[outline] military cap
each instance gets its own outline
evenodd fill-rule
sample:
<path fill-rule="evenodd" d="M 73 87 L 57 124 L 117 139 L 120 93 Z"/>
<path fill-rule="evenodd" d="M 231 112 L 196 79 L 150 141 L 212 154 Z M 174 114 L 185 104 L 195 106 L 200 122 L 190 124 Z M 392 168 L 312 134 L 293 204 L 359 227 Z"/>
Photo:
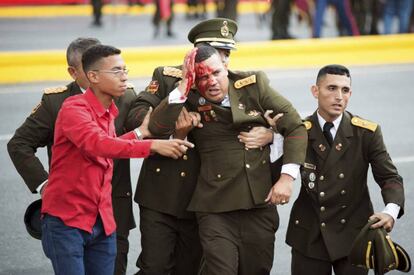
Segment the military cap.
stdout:
<path fill-rule="evenodd" d="M 354 241 L 351 251 L 348 257 L 351 264 L 369 269 L 374 269 L 375 274 L 383 274 L 391 270 L 398 270 L 404 272 L 409 272 L 411 268 L 411 262 L 408 253 L 399 245 L 391 240 L 390 236 L 387 233 L 384 228 L 379 228 L 373 229 L 369 227 L 377 221 L 373 220 L 367 223 L 362 229 Z"/>
<path fill-rule="evenodd" d="M 215 18 L 211 19 L 205 20 L 199 23 L 191 29 L 188 35 L 189 41 L 194 44 L 201 43 L 209 43 L 212 47 L 231 50 L 236 49 L 234 37 L 237 31 L 238 27 L 236 22 L 230 19 L 224 18 Z"/>
<path fill-rule="evenodd" d="M 24 216 L 24 221 L 26 228 L 27 231 L 33 238 L 41 240 L 41 211 L 42 201 L 43 200 L 39 199 L 30 204 L 26 210 Z"/>

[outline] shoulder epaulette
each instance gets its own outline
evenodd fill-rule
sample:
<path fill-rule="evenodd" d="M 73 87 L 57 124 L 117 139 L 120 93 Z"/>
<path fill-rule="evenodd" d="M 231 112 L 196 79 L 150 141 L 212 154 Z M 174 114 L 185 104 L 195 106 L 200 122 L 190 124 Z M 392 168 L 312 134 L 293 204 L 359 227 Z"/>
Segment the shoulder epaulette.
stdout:
<path fill-rule="evenodd" d="M 179 68 L 169 67 L 164 67 L 163 71 L 163 75 L 168 76 L 174 77 L 177 78 L 182 78 L 182 70 L 178 69 Z"/>
<path fill-rule="evenodd" d="M 132 89 L 136 88 L 135 87 L 134 84 L 128 82 L 127 84 L 127 88 Z"/>
<path fill-rule="evenodd" d="M 251 84 L 256 83 L 256 75 L 251 75 L 251 76 L 238 80 L 234 83 L 234 87 L 237 89 L 239 89 L 243 87 Z"/>
<path fill-rule="evenodd" d="M 305 126 L 306 130 L 310 130 L 312 127 L 312 123 L 309 121 L 304 121 L 303 124 Z"/>
<path fill-rule="evenodd" d="M 58 86 L 60 87 L 56 87 L 48 88 L 44 89 L 44 94 L 54 94 L 63 92 L 67 90 L 67 86 Z"/>
<path fill-rule="evenodd" d="M 358 117 L 353 117 L 351 121 L 351 123 L 355 126 L 356 126 L 367 129 L 373 132 L 375 132 L 376 128 L 377 128 L 378 124 L 367 120 L 362 119 Z"/>

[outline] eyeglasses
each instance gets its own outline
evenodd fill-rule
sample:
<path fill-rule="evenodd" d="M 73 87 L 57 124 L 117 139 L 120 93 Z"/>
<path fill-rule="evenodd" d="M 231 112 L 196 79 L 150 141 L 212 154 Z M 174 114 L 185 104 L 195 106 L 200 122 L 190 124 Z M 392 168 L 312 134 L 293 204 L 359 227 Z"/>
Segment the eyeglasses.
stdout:
<path fill-rule="evenodd" d="M 118 70 L 92 70 L 96 72 L 108 73 L 112 74 L 117 77 L 120 78 L 123 74 L 128 75 L 129 71 L 129 69 L 122 69 Z"/>

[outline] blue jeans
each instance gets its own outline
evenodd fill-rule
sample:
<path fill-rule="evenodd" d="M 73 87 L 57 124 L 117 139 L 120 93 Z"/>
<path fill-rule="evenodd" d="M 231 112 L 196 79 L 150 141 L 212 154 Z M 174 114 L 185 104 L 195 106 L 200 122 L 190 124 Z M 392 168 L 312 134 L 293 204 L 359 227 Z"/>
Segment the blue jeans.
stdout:
<path fill-rule="evenodd" d="M 384 8 L 384 34 L 390 34 L 392 30 L 392 25 L 394 16 L 397 16 L 399 20 L 399 24 L 398 33 L 408 33 L 409 23 L 410 17 L 413 4 L 413 0 L 386 0 Z"/>
<path fill-rule="evenodd" d="M 316 0 L 316 8 L 313 25 L 313 37 L 318 39 L 321 35 L 321 31 L 324 19 L 325 10 L 328 4 L 334 5 L 338 16 L 339 16 L 340 21 L 347 33 L 347 35 L 360 35 L 356 25 L 350 6 L 349 0 Z"/>
<path fill-rule="evenodd" d="M 91 275 L 113 275 L 116 255 L 116 234 L 114 233 L 109 236 L 105 235 L 103 224 L 99 215 L 94 226 L 91 234 L 83 230 L 65 225 L 59 218 L 46 214 L 42 219 L 42 244 L 45 255 L 51 260 L 55 274 L 60 275 L 80 275 L 84 274 Z"/>

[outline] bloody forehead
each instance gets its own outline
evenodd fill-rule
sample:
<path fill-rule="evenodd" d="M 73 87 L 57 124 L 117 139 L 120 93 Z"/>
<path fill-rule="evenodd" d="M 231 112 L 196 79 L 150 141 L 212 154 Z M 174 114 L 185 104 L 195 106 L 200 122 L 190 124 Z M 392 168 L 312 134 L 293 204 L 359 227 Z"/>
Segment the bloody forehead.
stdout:
<path fill-rule="evenodd" d="M 196 63 L 195 65 L 195 69 L 196 77 L 201 77 L 212 74 L 214 72 L 214 68 L 213 68 L 209 66 L 203 61 L 204 62 Z"/>

